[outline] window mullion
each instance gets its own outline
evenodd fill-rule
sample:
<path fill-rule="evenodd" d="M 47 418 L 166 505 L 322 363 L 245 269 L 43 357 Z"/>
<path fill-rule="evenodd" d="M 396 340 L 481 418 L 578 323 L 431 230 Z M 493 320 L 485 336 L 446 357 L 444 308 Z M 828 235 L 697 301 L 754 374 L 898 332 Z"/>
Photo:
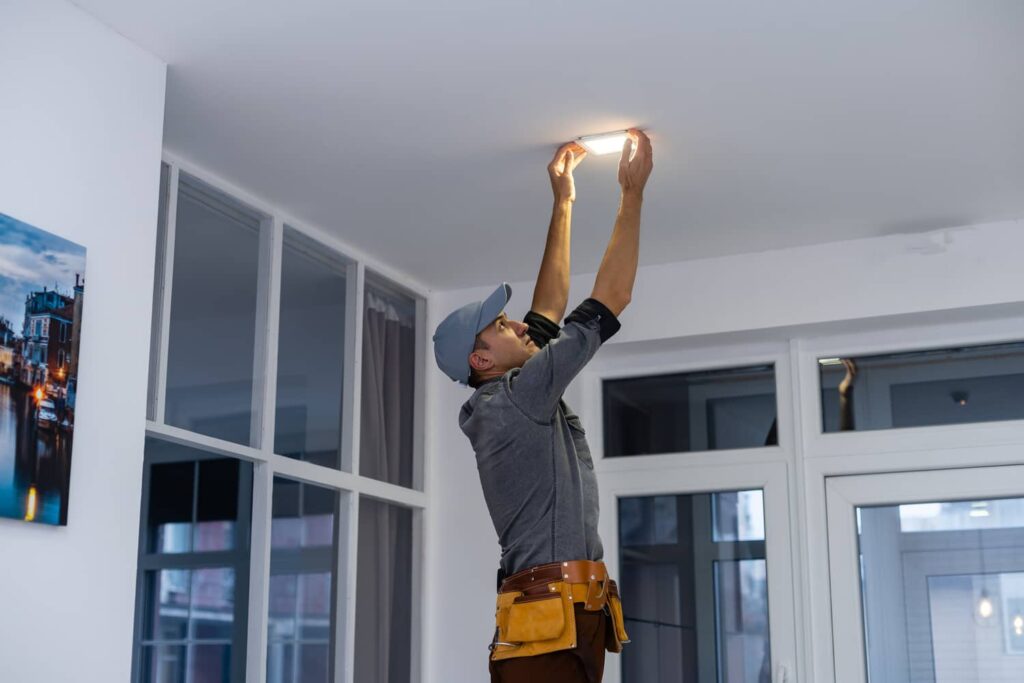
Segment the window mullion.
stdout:
<path fill-rule="evenodd" d="M 431 354 L 427 336 L 427 303 L 425 299 L 416 298 L 414 380 L 413 434 L 414 438 L 412 487 L 422 491 L 426 489 L 425 475 L 427 454 L 425 434 L 426 382 L 426 367 Z"/>
<path fill-rule="evenodd" d="M 342 469 L 357 475 L 359 471 L 360 417 L 362 370 L 363 315 L 365 281 L 365 268 L 361 261 L 348 266 L 346 277 L 348 283 L 355 284 L 346 288 L 346 323 L 344 376 L 342 430 Z"/>
<path fill-rule="evenodd" d="M 410 682 L 417 683 L 423 680 L 422 663 L 423 602 L 423 593 L 425 588 L 422 578 L 425 574 L 424 547 L 423 549 L 425 511 L 421 509 L 412 509 L 412 567 L 410 649 Z"/>
<path fill-rule="evenodd" d="M 158 344 L 156 371 L 151 380 L 155 386 L 151 389 L 153 400 L 153 421 L 159 424 L 165 424 L 168 350 L 169 341 L 172 292 L 179 177 L 178 165 L 169 165 L 167 208 L 165 220 L 163 243 L 155 245 L 160 259 L 159 274 L 160 280 L 153 285 L 162 288 L 159 298 L 159 309 L 152 312 L 156 323 L 151 344 Z"/>
<path fill-rule="evenodd" d="M 272 489 L 274 476 L 271 465 L 267 463 L 255 463 L 253 470 L 252 527 L 251 531 L 247 647 L 246 666 L 246 683 L 265 683 L 266 679 L 271 542 Z"/>
<path fill-rule="evenodd" d="M 143 651 L 140 644 L 144 636 L 146 612 L 145 608 L 146 584 L 146 575 L 140 558 L 136 571 L 136 589 L 134 635 L 134 641 L 131 680 L 133 683 L 140 680 Z M 142 477 L 142 494 L 139 535 L 139 548 L 148 548 L 148 515 L 150 492 L 151 472 L 152 468 L 150 464 L 144 462 Z"/>
<path fill-rule="evenodd" d="M 357 586 L 359 510 L 359 494 L 354 491 L 343 495 L 348 507 L 347 524 L 343 535 L 337 544 L 337 565 L 340 578 L 335 597 L 335 606 L 336 622 L 339 626 L 334 650 L 335 678 L 343 683 L 354 683 L 355 633 Z M 336 674 L 342 672 L 340 679 Z"/>
<path fill-rule="evenodd" d="M 281 273 L 283 242 L 283 222 L 278 218 L 264 220 L 260 235 L 260 253 L 258 271 L 257 315 L 254 366 L 252 435 L 250 441 L 256 448 L 266 452 L 273 452 L 274 447 L 278 340 L 280 312 Z"/>

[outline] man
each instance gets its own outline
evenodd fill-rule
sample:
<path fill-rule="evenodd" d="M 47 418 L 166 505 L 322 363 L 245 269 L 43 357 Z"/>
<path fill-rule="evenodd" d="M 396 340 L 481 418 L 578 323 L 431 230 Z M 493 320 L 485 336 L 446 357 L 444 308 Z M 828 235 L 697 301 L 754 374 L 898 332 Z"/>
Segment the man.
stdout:
<path fill-rule="evenodd" d="M 639 130 L 630 130 L 617 171 L 622 191 L 616 222 L 590 296 L 567 317 L 561 330 L 556 322 L 565 312 L 569 288 L 571 211 L 576 196 L 572 172 L 587 154 L 575 142 L 561 146 L 548 168 L 555 200 L 545 249 L 530 311 L 520 323 L 502 313 L 512 290 L 504 283 L 484 301 L 470 303 L 449 315 L 438 327 L 434 337 L 436 363 L 451 378 L 476 389 L 460 411 L 459 424 L 472 443 L 485 499 L 501 545 L 497 621 L 490 662 L 491 683 L 545 683 L 600 682 L 603 673 L 605 648 L 617 653 L 626 639 L 617 589 L 600 560 L 604 554 L 598 532 L 598 490 L 589 449 L 581 422 L 561 399 L 564 389 L 620 325 L 617 318 L 630 301 L 637 269 L 640 217 L 644 188 L 653 166 L 650 139 Z"/>

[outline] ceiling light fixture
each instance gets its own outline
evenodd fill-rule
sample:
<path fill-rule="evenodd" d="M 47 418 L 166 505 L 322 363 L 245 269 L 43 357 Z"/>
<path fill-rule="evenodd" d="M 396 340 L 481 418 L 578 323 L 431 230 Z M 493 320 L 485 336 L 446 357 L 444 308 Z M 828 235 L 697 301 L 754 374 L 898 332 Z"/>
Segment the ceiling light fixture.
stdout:
<path fill-rule="evenodd" d="M 628 136 L 628 132 L 624 130 L 593 135 L 581 136 L 576 141 L 590 153 L 596 155 L 603 155 L 621 152 Z"/>
<path fill-rule="evenodd" d="M 820 366 L 829 366 L 838 365 L 842 364 L 842 359 L 837 357 L 830 358 L 822 358 L 818 360 Z"/>

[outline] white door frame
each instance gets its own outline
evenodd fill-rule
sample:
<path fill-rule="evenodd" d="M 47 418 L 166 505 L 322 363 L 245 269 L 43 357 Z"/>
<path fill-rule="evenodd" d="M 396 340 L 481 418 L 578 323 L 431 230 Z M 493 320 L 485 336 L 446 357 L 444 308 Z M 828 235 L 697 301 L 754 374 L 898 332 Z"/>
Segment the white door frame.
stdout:
<path fill-rule="evenodd" d="M 831 579 L 831 621 L 836 683 L 867 683 L 867 675 L 861 599 L 859 549 L 855 518 L 855 508 L 863 506 L 1024 496 L 1024 464 L 953 469 L 828 477 L 825 483 L 826 492 L 829 570 Z M 1020 447 L 996 447 L 959 449 L 945 455 L 961 460 L 972 456 L 984 461 L 1020 459 Z"/>
<path fill-rule="evenodd" d="M 761 489 L 764 493 L 770 641 L 774 683 L 794 683 L 797 657 L 797 632 L 794 588 L 793 551 L 787 462 L 781 461 L 696 467 L 686 464 L 683 457 L 678 466 L 653 470 L 618 471 L 601 479 L 601 506 L 604 512 L 601 518 L 600 533 L 605 542 L 605 560 L 614 577 L 618 575 L 620 560 L 618 537 L 618 499 L 624 497 L 651 495 L 707 493 L 726 491 Z M 605 680 L 609 683 L 621 683 L 621 659 L 610 655 L 606 661 Z"/>

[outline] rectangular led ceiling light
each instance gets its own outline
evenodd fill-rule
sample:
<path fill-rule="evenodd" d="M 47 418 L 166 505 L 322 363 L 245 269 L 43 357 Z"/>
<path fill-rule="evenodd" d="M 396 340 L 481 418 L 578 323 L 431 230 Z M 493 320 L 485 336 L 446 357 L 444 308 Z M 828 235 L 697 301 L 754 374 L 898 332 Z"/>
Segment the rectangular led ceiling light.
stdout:
<path fill-rule="evenodd" d="M 576 141 L 586 149 L 590 154 L 601 155 L 616 153 L 620 153 L 623 147 L 627 137 L 627 130 L 613 132 L 579 137 Z"/>

